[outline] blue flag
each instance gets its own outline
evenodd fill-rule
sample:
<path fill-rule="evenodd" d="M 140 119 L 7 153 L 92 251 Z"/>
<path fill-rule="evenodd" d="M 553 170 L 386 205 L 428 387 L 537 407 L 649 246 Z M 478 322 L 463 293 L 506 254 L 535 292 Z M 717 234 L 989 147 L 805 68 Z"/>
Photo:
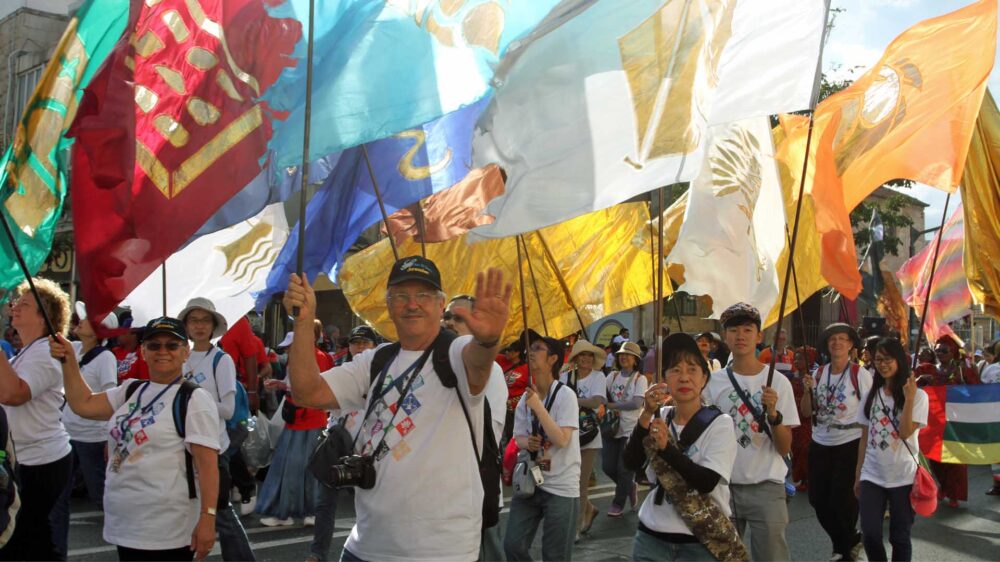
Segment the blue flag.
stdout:
<path fill-rule="evenodd" d="M 522 0 L 514 2 L 491 0 L 412 1 L 408 0 L 322 0 L 315 3 L 314 32 L 314 74 L 309 161 L 410 129 L 473 103 L 487 95 L 495 66 L 510 43 L 533 29 L 559 0 Z M 277 124 L 270 145 L 278 155 L 278 167 L 298 166 L 301 162 L 306 83 L 306 37 L 301 39 L 294 54 L 299 63 L 287 70 L 262 96 L 274 110 L 290 112 L 287 118 Z M 295 17 L 307 29 L 310 0 L 289 0 L 271 10 L 276 17 Z"/>
<path fill-rule="evenodd" d="M 389 215 L 424 198 L 454 185 L 462 180 L 471 169 L 471 141 L 474 124 L 488 103 L 488 98 L 414 129 L 366 145 L 386 210 Z M 311 281 L 321 272 L 334 279 L 345 254 L 363 231 L 381 220 L 382 216 L 361 147 L 357 147 L 341 152 L 330 175 L 308 204 L 305 219 L 306 241 L 303 269 Z M 299 239 L 297 226 L 291 232 L 268 276 L 266 288 L 255 296 L 257 308 L 262 309 L 273 295 L 286 289 L 289 274 L 295 271 Z"/>

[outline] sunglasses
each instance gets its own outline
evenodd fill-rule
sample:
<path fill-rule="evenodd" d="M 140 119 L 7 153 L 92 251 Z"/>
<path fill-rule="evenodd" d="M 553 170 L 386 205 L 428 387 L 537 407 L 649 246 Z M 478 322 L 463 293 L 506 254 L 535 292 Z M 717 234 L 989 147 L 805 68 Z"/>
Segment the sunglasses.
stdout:
<path fill-rule="evenodd" d="M 168 351 L 173 352 L 181 348 L 182 344 L 183 343 L 174 341 L 163 343 L 154 341 L 143 343 L 145 349 L 152 352 L 156 352 L 163 348 L 164 348 Z"/>
<path fill-rule="evenodd" d="M 451 312 L 444 312 L 442 318 L 445 321 L 452 321 L 463 322 L 462 318 L 458 316 Z"/>

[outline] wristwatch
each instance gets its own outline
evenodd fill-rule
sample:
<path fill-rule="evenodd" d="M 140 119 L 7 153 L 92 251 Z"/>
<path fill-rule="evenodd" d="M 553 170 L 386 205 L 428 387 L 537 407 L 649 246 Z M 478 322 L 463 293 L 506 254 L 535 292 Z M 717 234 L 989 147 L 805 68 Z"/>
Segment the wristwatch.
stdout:
<path fill-rule="evenodd" d="M 778 410 L 773 418 L 769 417 L 767 419 L 768 423 L 772 426 L 777 426 L 782 424 L 783 418 L 783 414 Z"/>

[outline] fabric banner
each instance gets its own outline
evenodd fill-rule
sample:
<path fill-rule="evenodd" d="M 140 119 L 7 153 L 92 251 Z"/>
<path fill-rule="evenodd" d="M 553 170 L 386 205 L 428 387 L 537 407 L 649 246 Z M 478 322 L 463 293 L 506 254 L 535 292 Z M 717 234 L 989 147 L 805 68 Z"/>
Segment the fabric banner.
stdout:
<path fill-rule="evenodd" d="M 970 147 L 961 188 L 965 225 L 976 235 L 966 237 L 964 243 L 964 268 L 973 302 L 982 305 L 985 312 L 996 318 L 1000 318 L 1000 262 L 997 258 L 1000 254 L 1000 113 L 991 94 L 987 93 L 984 97 Z"/>
<path fill-rule="evenodd" d="M 979 385 L 954 385 L 925 387 L 929 400 L 928 426 L 920 431 L 919 438 L 920 448 L 926 457 L 939 462 L 976 465 L 1000 463 L 1000 384 L 983 384 Z"/>
<path fill-rule="evenodd" d="M 506 192 L 487 207 L 496 222 L 473 230 L 475 236 L 497 238 L 533 230 L 621 202 L 659 186 L 692 180 L 701 169 L 708 126 L 811 107 L 827 7 L 823 0 L 711 0 L 698 2 L 653 0 L 580 0 L 561 4 L 531 35 L 505 56 L 497 73 L 495 98 L 476 128 L 475 165 L 496 163 L 507 173 Z"/>

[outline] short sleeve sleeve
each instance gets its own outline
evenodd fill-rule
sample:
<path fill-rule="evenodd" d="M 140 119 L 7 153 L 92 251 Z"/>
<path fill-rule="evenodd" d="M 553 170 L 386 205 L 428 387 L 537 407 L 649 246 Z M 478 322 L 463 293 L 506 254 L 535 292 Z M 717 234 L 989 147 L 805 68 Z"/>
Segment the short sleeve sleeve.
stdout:
<path fill-rule="evenodd" d="M 927 394 L 924 390 L 918 388 L 914 397 L 915 401 L 912 413 L 912 421 L 920 424 L 923 428 L 927 425 L 929 410 L 929 402 Z"/>
<path fill-rule="evenodd" d="M 99 372 L 100 388 L 92 389 L 93 392 L 97 393 L 114 388 L 117 384 L 117 361 L 112 351 L 106 350 L 99 355 L 95 360 Z"/>
<path fill-rule="evenodd" d="M 526 396 L 522 395 L 514 411 L 514 421 L 513 436 L 528 436 L 531 432 L 531 422 L 529 412 L 525 402 Z"/>
<path fill-rule="evenodd" d="M 375 350 L 366 350 L 351 361 L 344 364 L 322 372 L 320 375 L 330 388 L 341 409 L 346 411 L 363 410 L 367 404 L 367 393 L 369 389 L 371 379 L 369 371 L 375 354 Z"/>
<path fill-rule="evenodd" d="M 455 339 L 451 344 L 449 351 L 449 358 L 452 368 L 456 375 L 458 387 L 462 393 L 470 402 L 470 406 L 481 402 L 485 397 L 485 388 L 477 395 L 472 395 L 468 381 L 468 377 L 462 356 L 462 353 L 466 345 L 472 341 L 472 336 L 462 336 Z"/>
<path fill-rule="evenodd" d="M 636 380 L 633 392 L 632 397 L 644 397 L 648 389 L 648 381 L 646 377 L 640 374 L 636 376 Z"/>
<path fill-rule="evenodd" d="M 561 427 L 566 427 L 579 428 L 579 408 L 577 398 L 568 386 L 565 386 L 559 390 L 559 394 L 556 398 L 556 403 L 551 412 L 556 423 Z"/>
<path fill-rule="evenodd" d="M 800 421 L 797 408 L 795 402 L 793 388 L 787 378 L 779 373 L 776 373 L 774 379 L 776 383 L 775 387 L 779 395 L 778 397 L 777 410 L 781 413 L 783 418 L 782 425 L 792 428 L 800 426 Z"/>
<path fill-rule="evenodd" d="M 114 388 L 110 389 L 105 393 L 112 410 L 116 411 L 125 403 L 127 390 L 128 386 L 134 382 L 131 380 L 126 380 L 126 381 Z"/>
<path fill-rule="evenodd" d="M 185 443 L 189 445 L 196 444 L 218 451 L 220 447 L 219 436 L 219 423 L 218 410 L 214 401 L 209 393 L 199 387 L 191 394 L 185 419 Z"/>

